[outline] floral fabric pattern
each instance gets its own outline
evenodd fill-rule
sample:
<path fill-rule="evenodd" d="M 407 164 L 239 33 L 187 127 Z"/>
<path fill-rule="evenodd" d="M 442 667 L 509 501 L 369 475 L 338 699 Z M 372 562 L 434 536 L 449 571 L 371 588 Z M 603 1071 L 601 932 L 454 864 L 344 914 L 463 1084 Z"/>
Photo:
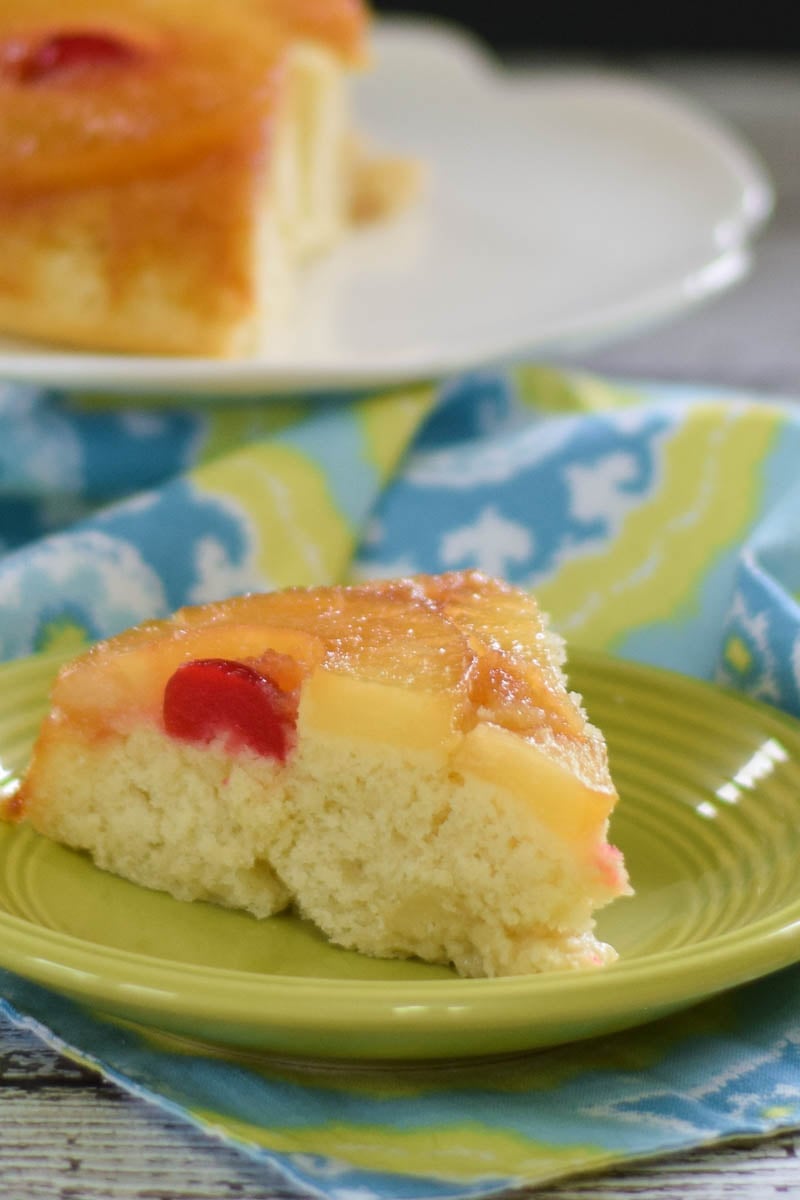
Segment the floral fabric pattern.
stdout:
<path fill-rule="evenodd" d="M 189 406 L 136 404 L 0 385 L 0 660 L 78 646 L 175 607 L 253 589 L 475 567 L 533 589 L 568 642 L 715 680 L 800 716 L 800 404 L 650 383 L 623 386 L 526 365 L 380 395 Z M 229 1139 L 284 1181 L 331 1200 L 479 1196 L 634 1157 L 800 1124 L 800 968 L 794 968 L 642 1029 L 492 1065 L 476 1064 L 404 1071 L 298 1072 L 187 1051 L 166 1035 L 134 1033 L 11 975 L 0 973 L 3 1012 L 130 1089 Z"/>

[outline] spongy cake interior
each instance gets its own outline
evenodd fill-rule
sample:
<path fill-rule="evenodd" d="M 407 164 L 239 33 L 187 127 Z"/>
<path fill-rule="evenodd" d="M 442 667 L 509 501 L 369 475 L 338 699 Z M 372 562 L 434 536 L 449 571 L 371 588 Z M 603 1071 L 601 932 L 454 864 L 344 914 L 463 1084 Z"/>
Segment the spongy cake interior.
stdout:
<path fill-rule="evenodd" d="M 593 964 L 613 958 L 613 951 L 593 938 L 592 909 L 609 898 L 602 877 L 538 819 L 530 804 L 508 788 L 456 772 L 444 753 L 317 734 L 305 736 L 301 719 L 299 749 L 289 768 L 244 751 L 233 759 L 220 747 L 200 748 L 170 740 L 150 725 L 86 748 L 72 740 L 54 746 L 41 787 L 59 789 L 60 803 L 35 814 L 37 828 L 60 841 L 90 850 L 98 865 L 147 886 L 163 889 L 183 900 L 208 900 L 267 916 L 292 904 L 339 944 L 384 957 L 414 956 L 454 965 L 464 975 L 505 975 Z"/>

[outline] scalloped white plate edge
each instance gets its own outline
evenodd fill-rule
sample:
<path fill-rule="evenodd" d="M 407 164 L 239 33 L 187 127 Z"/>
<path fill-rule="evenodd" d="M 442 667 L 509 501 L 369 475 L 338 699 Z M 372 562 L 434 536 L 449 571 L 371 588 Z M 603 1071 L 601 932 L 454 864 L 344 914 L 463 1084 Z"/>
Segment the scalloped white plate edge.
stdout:
<path fill-rule="evenodd" d="M 370 328 L 363 328 L 364 353 L 355 344 L 326 353 L 278 352 L 234 359 L 180 358 L 88 353 L 0 338 L 0 380 L 124 395 L 162 393 L 197 397 L 264 396 L 300 389 L 317 391 L 395 385 L 525 356 L 567 352 L 631 333 L 699 304 L 744 278 L 752 262 L 751 240 L 768 219 L 774 204 L 773 186 L 755 154 L 715 116 L 661 85 L 612 72 L 545 69 L 517 74 L 500 69 L 481 45 L 458 27 L 406 18 L 380 22 L 374 38 L 379 69 L 365 84 L 378 98 L 414 69 L 424 84 L 441 87 L 443 95 L 479 96 L 524 119 L 528 106 L 561 93 L 566 101 L 587 91 L 608 96 L 673 125 L 675 132 L 695 142 L 720 184 L 732 190 L 732 208 L 721 213 L 707 251 L 688 267 L 650 280 L 646 286 L 632 287 L 615 302 L 533 323 L 529 331 L 489 329 L 485 336 L 445 336 L 411 345 L 406 342 L 370 355 Z M 295 315 L 301 326 L 304 306 L 301 295 Z M 339 251 L 341 263 L 353 249 Z"/>

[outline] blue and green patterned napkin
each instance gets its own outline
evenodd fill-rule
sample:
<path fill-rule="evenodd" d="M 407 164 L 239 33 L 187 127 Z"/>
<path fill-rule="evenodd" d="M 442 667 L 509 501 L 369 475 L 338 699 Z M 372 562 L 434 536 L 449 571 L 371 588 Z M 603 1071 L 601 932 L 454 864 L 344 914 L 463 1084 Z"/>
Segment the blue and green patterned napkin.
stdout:
<path fill-rule="evenodd" d="M 377 396 L 153 407 L 0 385 L 0 659 L 75 646 L 184 604 L 251 589 L 476 566 L 533 589 L 569 641 L 723 682 L 800 715 L 800 405 L 702 388 L 615 385 L 526 365 Z M 640 1030 L 490 1065 L 331 1071 L 295 1070 L 180 1048 L 167 1037 L 138 1035 L 10 975 L 0 973 L 3 1012 L 137 1093 L 184 1115 L 264 1161 L 266 1174 L 333 1200 L 481 1195 L 639 1156 L 800 1124 L 800 972 L 797 967 Z"/>

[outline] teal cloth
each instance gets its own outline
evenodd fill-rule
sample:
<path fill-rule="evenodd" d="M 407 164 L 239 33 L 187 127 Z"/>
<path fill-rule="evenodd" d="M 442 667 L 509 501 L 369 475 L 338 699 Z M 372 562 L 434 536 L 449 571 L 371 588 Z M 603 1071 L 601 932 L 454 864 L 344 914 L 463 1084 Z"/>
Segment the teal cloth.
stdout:
<path fill-rule="evenodd" d="M 651 383 L 621 386 L 526 366 L 485 372 L 383 397 L 233 406 L 130 408 L 9 385 L 0 391 L 0 654 L 8 659 L 106 634 L 186 602 L 280 584 L 477 566 L 533 589 L 569 641 L 723 682 L 800 717 L 800 407 L 792 402 Z M 223 1135 L 279 1178 L 332 1200 L 483 1195 L 627 1159 L 800 1124 L 800 972 L 793 968 L 674 1017 L 629 1033 L 528 1055 L 506 1064 L 342 1073 L 294 1071 L 175 1049 L 115 1024 L 7 973 L 0 976 L 3 1012 L 135 1092 Z"/>

